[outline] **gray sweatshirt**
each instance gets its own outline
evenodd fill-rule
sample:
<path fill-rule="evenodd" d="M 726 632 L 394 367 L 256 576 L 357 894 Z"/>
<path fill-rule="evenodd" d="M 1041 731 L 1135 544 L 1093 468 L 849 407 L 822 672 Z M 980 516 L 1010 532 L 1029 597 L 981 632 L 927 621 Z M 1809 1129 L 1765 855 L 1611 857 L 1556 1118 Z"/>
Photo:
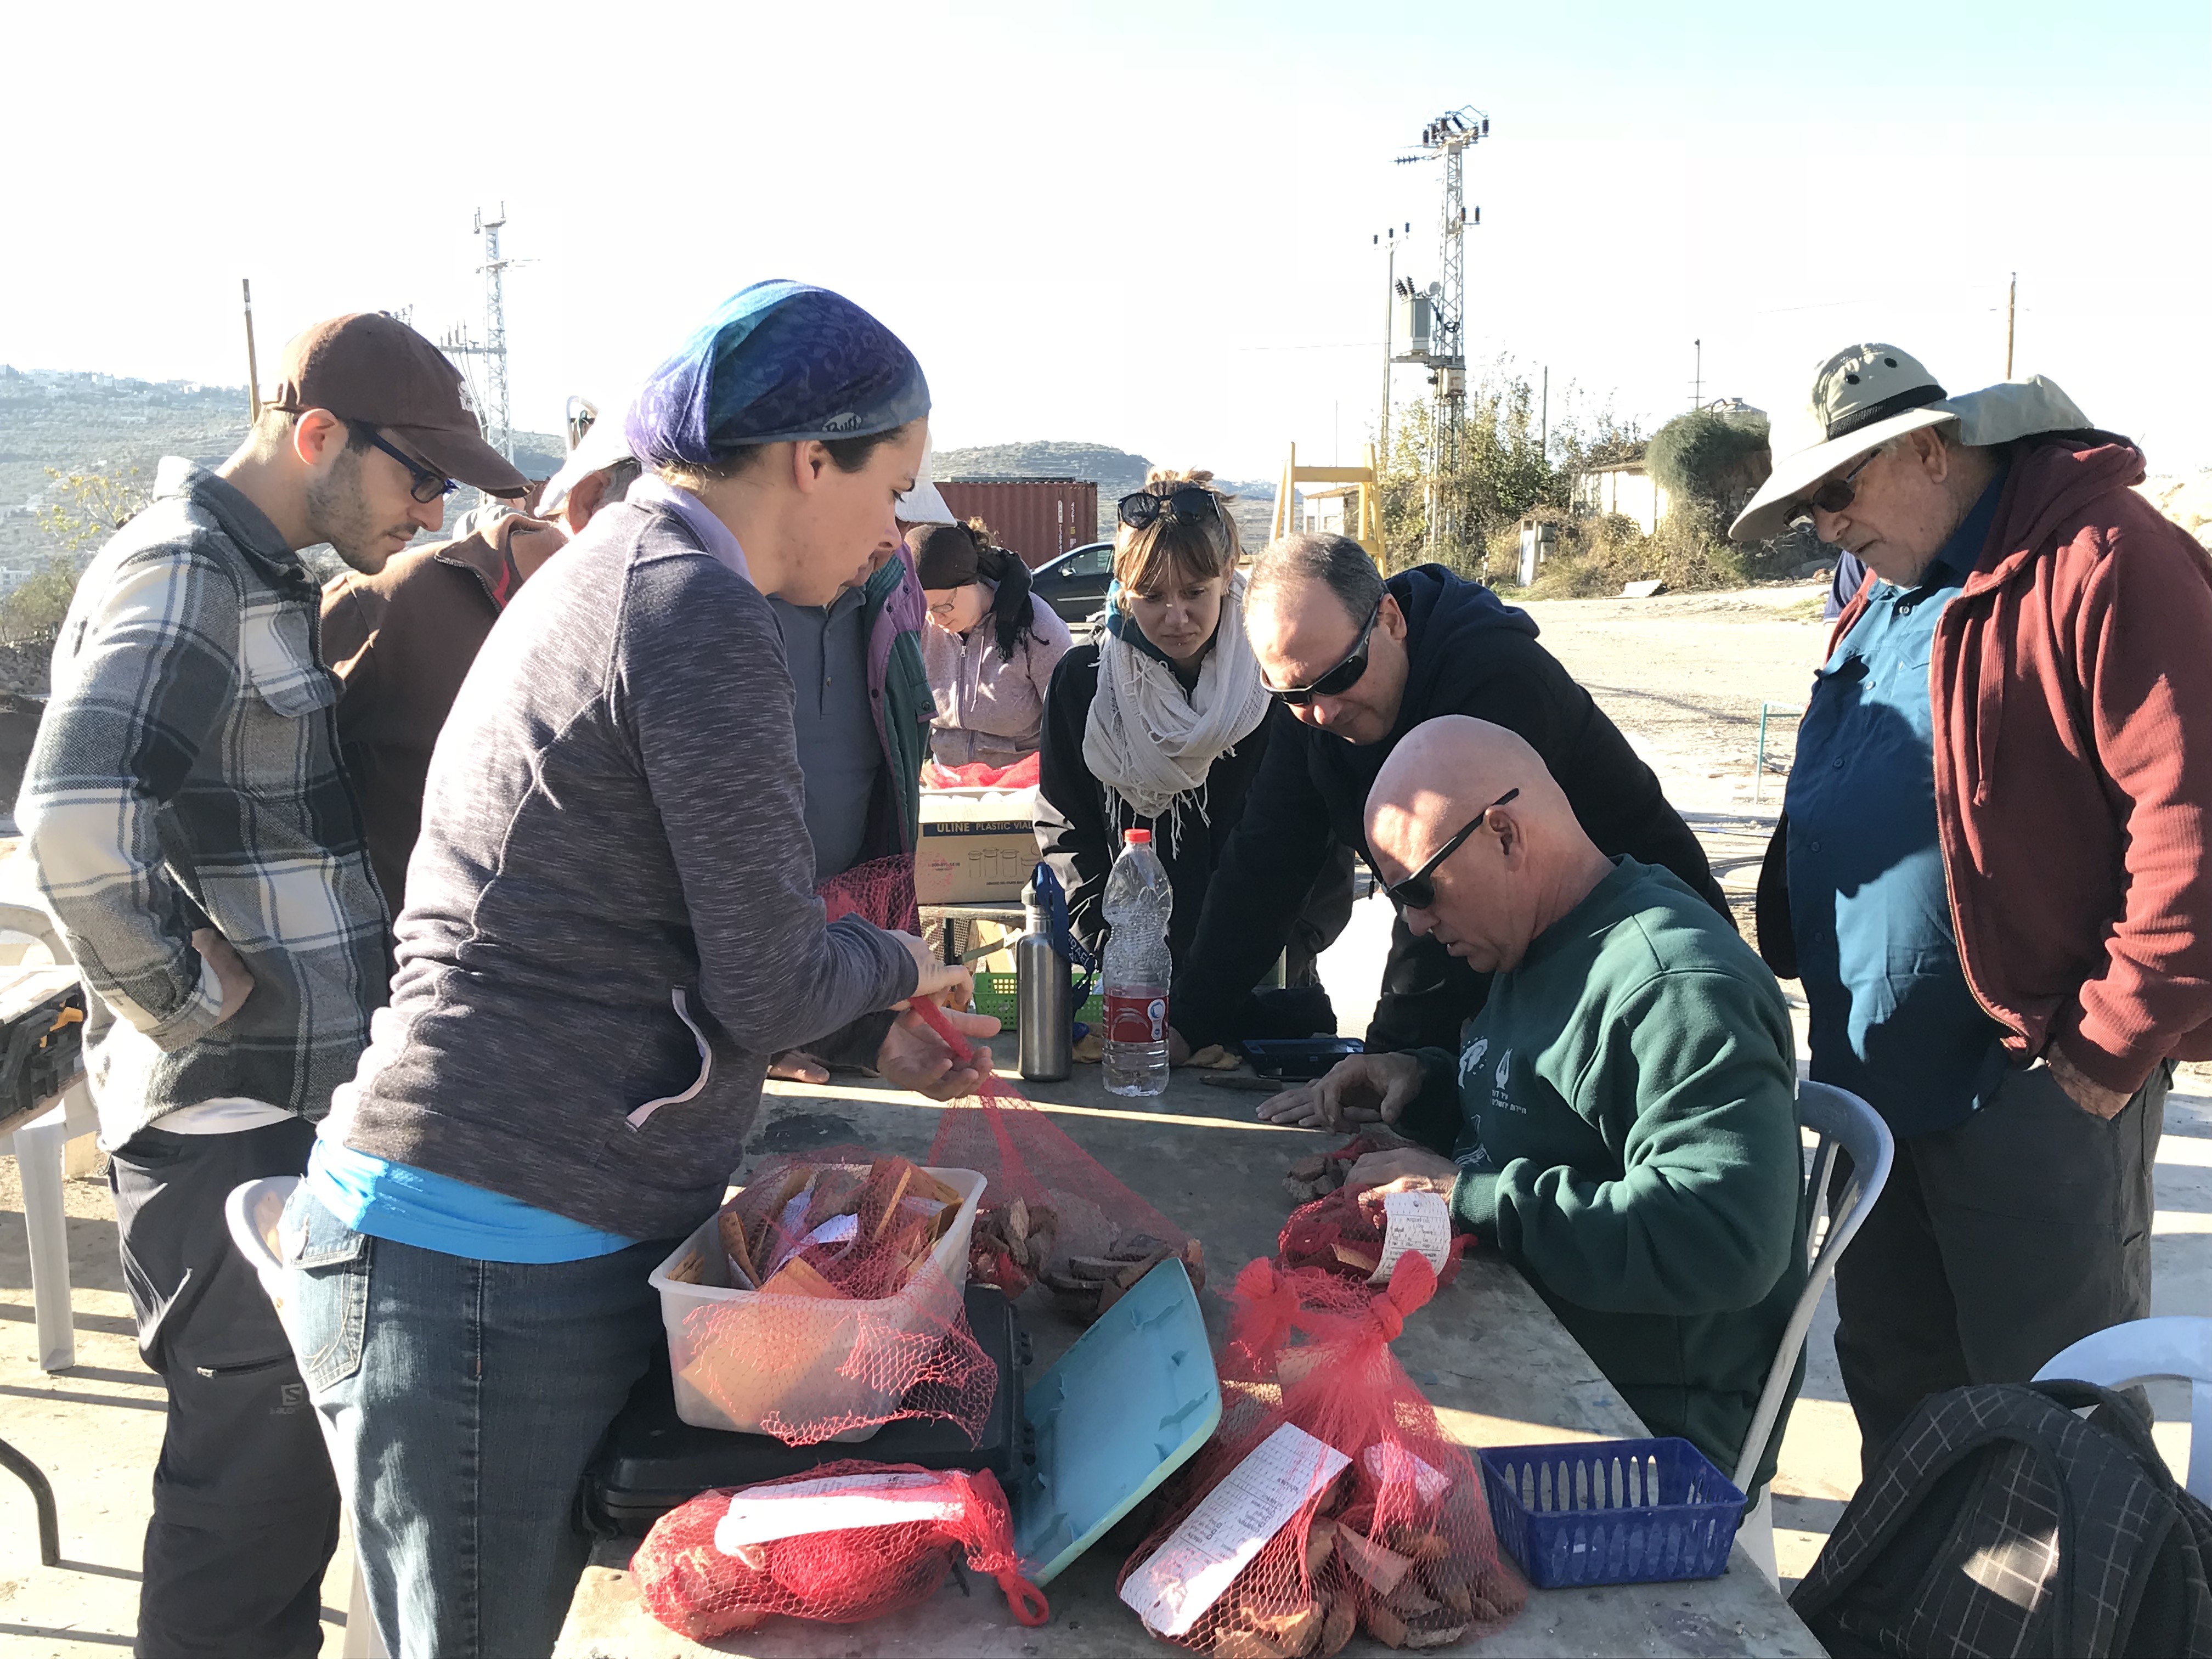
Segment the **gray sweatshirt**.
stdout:
<path fill-rule="evenodd" d="M 607 1231 L 641 1238 L 679 1236 L 712 1212 L 741 1159 L 769 1060 L 911 994 L 917 975 L 905 948 L 855 916 L 826 926 L 814 878 L 793 737 L 793 690 L 769 603 L 673 513 L 626 502 L 608 508 L 517 594 L 472 665 L 430 762 L 422 834 L 410 866 L 391 1006 L 376 1017 L 357 1079 L 337 1092 L 331 1127 L 349 1146 L 487 1188 Z"/>

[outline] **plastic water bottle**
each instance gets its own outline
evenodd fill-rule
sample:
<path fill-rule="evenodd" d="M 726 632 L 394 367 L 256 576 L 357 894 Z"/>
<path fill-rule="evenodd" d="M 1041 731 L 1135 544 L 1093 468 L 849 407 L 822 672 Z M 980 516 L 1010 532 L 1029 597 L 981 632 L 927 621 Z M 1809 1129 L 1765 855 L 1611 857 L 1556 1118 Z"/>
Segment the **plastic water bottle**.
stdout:
<path fill-rule="evenodd" d="M 1170 1073 L 1168 996 L 1172 969 L 1166 932 L 1174 899 L 1167 873 L 1152 848 L 1150 830 L 1126 831 L 1124 848 L 1109 875 L 1103 907 L 1109 930 L 1102 969 L 1104 1024 L 1103 1063 L 1107 1091 L 1121 1096 L 1157 1097 L 1165 1093 Z"/>

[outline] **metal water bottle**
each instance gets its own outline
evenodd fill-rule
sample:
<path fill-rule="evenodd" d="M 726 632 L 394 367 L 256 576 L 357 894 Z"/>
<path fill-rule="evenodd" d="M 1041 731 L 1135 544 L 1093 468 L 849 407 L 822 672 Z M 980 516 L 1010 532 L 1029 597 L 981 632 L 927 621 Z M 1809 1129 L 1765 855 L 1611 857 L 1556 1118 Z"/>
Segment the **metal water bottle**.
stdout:
<path fill-rule="evenodd" d="M 1014 945 L 1017 981 L 1019 1071 L 1024 1079 L 1035 1081 L 1060 1081 L 1070 1076 L 1073 1017 L 1069 962 L 1054 946 L 1033 882 L 1023 890 L 1026 930 Z"/>

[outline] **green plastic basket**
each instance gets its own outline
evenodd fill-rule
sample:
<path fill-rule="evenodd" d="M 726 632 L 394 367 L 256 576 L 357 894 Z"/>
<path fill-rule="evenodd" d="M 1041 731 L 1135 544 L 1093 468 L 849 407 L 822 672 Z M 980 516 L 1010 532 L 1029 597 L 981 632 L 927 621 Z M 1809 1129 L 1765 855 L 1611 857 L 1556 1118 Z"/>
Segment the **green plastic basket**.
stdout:
<path fill-rule="evenodd" d="M 1011 973 L 977 973 L 974 977 L 974 1012 L 999 1018 L 1003 1030 L 1011 1031 L 1018 1028 L 1017 975 Z M 1091 994 L 1074 1012 L 1074 1021 L 1097 1030 L 1103 1024 L 1103 996 L 1095 985 Z"/>

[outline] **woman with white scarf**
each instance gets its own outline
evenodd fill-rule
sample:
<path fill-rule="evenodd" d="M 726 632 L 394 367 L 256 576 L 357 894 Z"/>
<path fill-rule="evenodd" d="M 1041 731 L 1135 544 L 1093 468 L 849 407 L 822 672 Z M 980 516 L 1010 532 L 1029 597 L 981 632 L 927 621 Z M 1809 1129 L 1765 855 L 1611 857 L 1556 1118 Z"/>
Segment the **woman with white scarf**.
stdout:
<path fill-rule="evenodd" d="M 1102 908 L 1106 878 L 1127 829 L 1150 829 L 1175 893 L 1168 936 L 1172 957 L 1179 964 L 1194 938 L 1212 872 L 1241 816 L 1270 732 L 1270 701 L 1243 627 L 1238 530 L 1209 472 L 1153 470 L 1144 489 L 1121 499 L 1107 621 L 1096 642 L 1071 648 L 1059 661 L 1047 696 L 1035 825 L 1042 853 L 1066 890 L 1073 933 L 1093 951 L 1103 950 L 1107 927 Z M 1289 978 L 1293 986 L 1310 981 L 1310 957 L 1341 927 L 1346 907 L 1334 905 L 1334 925 L 1309 929 Z M 1326 1021 L 1326 1000 L 1307 994 L 1294 1020 L 1300 1036 Z"/>

